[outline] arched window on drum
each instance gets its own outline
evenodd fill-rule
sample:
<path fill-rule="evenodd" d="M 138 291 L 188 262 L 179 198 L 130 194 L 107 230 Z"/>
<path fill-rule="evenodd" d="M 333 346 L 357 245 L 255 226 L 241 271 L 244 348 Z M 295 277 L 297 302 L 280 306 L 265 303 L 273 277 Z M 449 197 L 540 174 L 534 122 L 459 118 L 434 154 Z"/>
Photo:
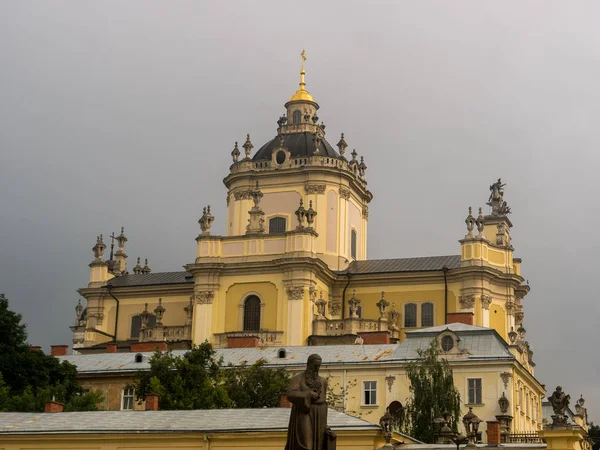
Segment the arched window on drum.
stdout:
<path fill-rule="evenodd" d="M 259 297 L 255 295 L 251 295 L 246 298 L 244 305 L 243 331 L 260 331 L 260 315 L 261 303 Z"/>

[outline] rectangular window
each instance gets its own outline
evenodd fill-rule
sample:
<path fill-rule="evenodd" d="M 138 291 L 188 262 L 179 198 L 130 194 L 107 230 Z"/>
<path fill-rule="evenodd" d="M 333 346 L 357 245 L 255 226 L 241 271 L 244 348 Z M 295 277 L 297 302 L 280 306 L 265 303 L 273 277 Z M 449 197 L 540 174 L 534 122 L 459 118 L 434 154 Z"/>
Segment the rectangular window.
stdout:
<path fill-rule="evenodd" d="M 377 381 L 366 381 L 363 383 L 364 389 L 364 405 L 377 405 Z"/>
<path fill-rule="evenodd" d="M 126 388 L 124 388 L 122 392 L 122 410 L 133 410 L 134 398 L 134 389 L 130 387 Z"/>
<path fill-rule="evenodd" d="M 354 229 L 351 232 L 351 257 L 356 260 L 357 258 L 357 233 Z"/>
<path fill-rule="evenodd" d="M 404 327 L 407 328 L 413 328 L 417 326 L 417 305 L 413 303 L 405 304 L 405 308 Z"/>
<path fill-rule="evenodd" d="M 433 303 L 423 303 L 421 306 L 421 327 L 434 327 L 434 310 Z"/>
<path fill-rule="evenodd" d="M 468 404 L 482 404 L 482 380 L 479 378 L 475 379 L 468 379 Z"/>

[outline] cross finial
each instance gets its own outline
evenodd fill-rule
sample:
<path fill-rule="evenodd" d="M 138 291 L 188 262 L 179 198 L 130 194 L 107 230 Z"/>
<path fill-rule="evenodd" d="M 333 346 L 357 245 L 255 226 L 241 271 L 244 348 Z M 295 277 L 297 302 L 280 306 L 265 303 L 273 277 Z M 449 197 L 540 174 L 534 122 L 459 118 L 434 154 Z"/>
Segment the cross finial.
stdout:
<path fill-rule="evenodd" d="M 300 76 L 301 74 L 299 86 L 300 84 L 300 90 L 305 90 L 305 74 L 304 63 L 306 60 L 306 53 L 304 49 L 301 54 L 302 60 L 302 65 L 300 74 Z"/>
<path fill-rule="evenodd" d="M 304 62 L 305 62 L 307 58 L 306 57 L 306 53 L 304 49 L 303 50 L 301 53 L 302 61 L 302 70 L 304 70 Z"/>

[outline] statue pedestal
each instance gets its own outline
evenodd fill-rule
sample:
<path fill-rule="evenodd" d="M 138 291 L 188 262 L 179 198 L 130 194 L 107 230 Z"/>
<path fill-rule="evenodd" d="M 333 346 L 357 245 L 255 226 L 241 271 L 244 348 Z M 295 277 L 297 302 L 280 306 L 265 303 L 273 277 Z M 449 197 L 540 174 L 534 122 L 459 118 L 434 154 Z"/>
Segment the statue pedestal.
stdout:
<path fill-rule="evenodd" d="M 547 450 L 573 450 L 579 447 L 579 441 L 584 438 L 585 433 L 579 426 L 566 425 L 568 426 L 556 426 L 538 432 L 539 436 L 545 440 L 547 445 Z"/>

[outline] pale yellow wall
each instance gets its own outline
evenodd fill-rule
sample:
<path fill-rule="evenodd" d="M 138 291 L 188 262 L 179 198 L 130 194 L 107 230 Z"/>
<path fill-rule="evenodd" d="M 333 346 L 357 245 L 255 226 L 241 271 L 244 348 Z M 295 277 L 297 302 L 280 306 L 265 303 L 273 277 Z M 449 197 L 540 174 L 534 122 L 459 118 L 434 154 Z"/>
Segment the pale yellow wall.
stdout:
<path fill-rule="evenodd" d="M 326 227 L 326 246 L 325 250 L 329 253 L 336 253 L 338 249 L 338 231 L 339 227 L 338 222 L 339 215 L 338 208 L 338 195 L 336 191 L 330 188 L 327 193 L 327 204 Z"/>
<path fill-rule="evenodd" d="M 285 447 L 287 432 L 224 433 L 172 432 L 170 433 L 160 433 L 94 434 L 74 434 L 66 435 L 38 434 L 26 436 L 0 436 L 0 450 L 98 450 L 167 449 L 175 450 L 210 449 L 230 450 L 250 448 L 257 449 L 275 449 L 280 450 Z M 358 431 L 336 430 L 337 437 L 337 448 L 345 450 L 372 450 L 380 447 L 383 443 L 380 432 L 374 430 L 366 431 Z"/>
<path fill-rule="evenodd" d="M 135 378 L 134 374 L 121 376 L 82 377 L 79 380 L 83 388 L 87 390 L 100 391 L 104 396 L 102 403 L 98 406 L 100 410 L 115 411 L 121 410 L 123 389 L 134 382 Z M 140 404 L 134 401 L 134 410 L 144 410 L 144 404 Z M 131 352 L 131 358 L 134 359 L 134 354 Z"/>
<path fill-rule="evenodd" d="M 252 294 L 258 295 L 263 305 L 261 329 L 277 330 L 277 319 L 278 289 L 273 283 L 265 282 L 241 282 L 230 285 L 226 291 L 225 322 L 225 332 L 230 331 L 241 331 L 240 326 L 240 314 L 243 318 L 243 308 L 240 307 L 247 296 Z"/>
<path fill-rule="evenodd" d="M 490 327 L 495 329 L 498 333 L 498 334 L 506 339 L 507 334 L 506 325 L 506 313 L 503 307 L 497 304 L 492 303 L 489 310 L 490 320 Z"/>

